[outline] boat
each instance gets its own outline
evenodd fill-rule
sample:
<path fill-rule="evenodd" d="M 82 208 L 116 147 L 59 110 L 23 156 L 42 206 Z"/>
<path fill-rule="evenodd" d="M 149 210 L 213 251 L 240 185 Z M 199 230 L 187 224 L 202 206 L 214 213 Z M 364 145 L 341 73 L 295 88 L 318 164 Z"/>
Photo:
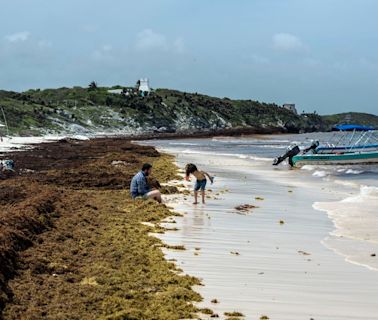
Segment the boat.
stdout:
<path fill-rule="evenodd" d="M 378 151 L 378 138 L 373 134 L 377 131 L 373 127 L 358 125 L 346 124 L 348 125 L 339 125 L 334 127 L 331 131 L 341 131 L 342 133 L 338 135 L 335 134 L 333 138 L 337 142 L 330 142 L 326 145 L 322 146 L 318 146 L 316 149 L 316 153 L 337 153 L 355 151 L 353 152 L 370 151 Z M 351 130 L 354 133 L 350 134 Z M 372 140 L 372 143 L 367 143 Z"/>
<path fill-rule="evenodd" d="M 375 129 L 374 127 L 361 125 L 355 124 L 339 124 L 341 125 L 337 125 L 332 128 L 332 131 L 374 131 Z"/>
<path fill-rule="evenodd" d="M 378 163 L 378 141 L 377 137 L 373 135 L 376 132 L 374 128 L 358 125 L 349 125 L 341 125 L 336 127 L 338 131 L 348 132 L 347 134 L 337 136 L 337 142 L 324 145 L 320 145 L 318 141 L 312 141 L 310 146 L 302 150 L 296 145 L 289 147 L 286 153 L 274 159 L 273 165 L 277 165 L 287 159 L 289 164 L 294 167 L 298 167 L 309 164 L 314 165 L 343 165 L 366 164 L 371 164 Z M 351 135 L 348 131 L 354 131 Z M 348 140 L 347 144 L 344 140 Z"/>
<path fill-rule="evenodd" d="M 291 160 L 293 166 L 298 167 L 305 165 L 343 165 L 366 164 L 371 164 L 378 163 L 378 151 L 373 151 L 371 152 L 356 152 L 338 153 L 324 154 L 301 154 L 293 156 Z"/>
<path fill-rule="evenodd" d="M 357 145 L 349 146 L 329 147 L 319 147 L 316 149 L 317 153 L 322 154 L 327 154 L 331 153 L 338 154 L 344 152 L 351 152 L 351 151 L 355 152 L 372 151 L 378 151 L 378 144 L 372 144 L 368 145 Z"/>

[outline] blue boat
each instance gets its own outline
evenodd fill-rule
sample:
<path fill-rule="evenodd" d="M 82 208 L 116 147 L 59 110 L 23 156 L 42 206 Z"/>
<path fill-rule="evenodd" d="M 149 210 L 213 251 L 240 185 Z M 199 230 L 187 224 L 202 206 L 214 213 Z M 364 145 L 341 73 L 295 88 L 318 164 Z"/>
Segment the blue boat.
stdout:
<path fill-rule="evenodd" d="M 375 130 L 375 128 L 370 126 L 366 126 L 355 124 L 340 124 L 342 125 L 337 125 L 331 129 L 333 130 L 331 131 L 371 131 Z"/>
<path fill-rule="evenodd" d="M 296 155 L 291 158 L 292 165 L 296 167 L 300 167 L 304 165 L 343 165 L 366 164 L 371 164 L 378 163 L 378 151 L 374 151 L 372 152 L 354 152 L 335 154 L 308 154 Z"/>
<path fill-rule="evenodd" d="M 320 146 L 318 141 L 312 141 L 310 146 L 302 150 L 297 146 L 293 146 L 288 149 L 285 154 L 276 158 L 273 163 L 273 165 L 277 165 L 286 159 L 288 159 L 289 165 L 298 167 L 309 164 L 314 165 L 342 165 L 365 164 L 369 164 L 378 163 L 378 138 L 373 134 L 376 133 L 375 128 L 358 125 L 341 125 L 335 127 L 340 131 L 353 131 L 353 133 L 336 133 L 335 136 L 337 141 L 338 142 Z"/>

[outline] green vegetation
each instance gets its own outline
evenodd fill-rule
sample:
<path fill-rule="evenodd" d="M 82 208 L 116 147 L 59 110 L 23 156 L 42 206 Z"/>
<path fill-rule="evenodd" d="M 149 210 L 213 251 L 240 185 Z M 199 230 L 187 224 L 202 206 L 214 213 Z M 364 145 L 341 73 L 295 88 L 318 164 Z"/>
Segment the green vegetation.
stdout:
<path fill-rule="evenodd" d="M 305 114 L 297 115 L 272 103 L 266 103 L 250 100 L 233 100 L 226 98 L 218 98 L 196 93 L 188 93 L 167 89 L 157 89 L 145 97 L 141 97 L 134 88 L 121 86 L 105 87 L 99 87 L 94 81 L 89 84 L 88 88 L 77 87 L 39 90 L 31 90 L 21 93 L 5 91 L 0 91 L 0 106 L 4 107 L 11 133 L 24 135 L 50 133 L 91 133 L 106 132 L 131 134 L 146 133 L 182 133 L 220 131 L 227 129 L 239 130 L 244 129 L 259 132 L 303 132 L 327 130 L 344 119 L 346 114 L 322 117 L 316 114 Z M 378 116 L 358 113 L 350 113 L 353 121 L 363 124 L 378 126 Z M 108 91 L 115 89 L 122 90 L 122 95 Z"/>
<path fill-rule="evenodd" d="M 376 115 L 364 113 L 350 112 L 346 113 L 342 113 L 333 115 L 329 115 L 323 116 L 324 121 L 331 126 L 337 124 L 351 123 L 375 127 L 376 128 L 378 128 L 378 116 Z"/>

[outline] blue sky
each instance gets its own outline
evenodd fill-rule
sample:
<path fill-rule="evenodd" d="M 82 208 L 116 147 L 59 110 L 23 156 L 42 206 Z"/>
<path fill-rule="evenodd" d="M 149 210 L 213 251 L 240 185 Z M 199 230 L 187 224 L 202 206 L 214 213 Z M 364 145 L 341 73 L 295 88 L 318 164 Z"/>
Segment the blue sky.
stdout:
<path fill-rule="evenodd" d="M 0 0 L 0 88 L 19 91 L 31 88 L 43 88 L 80 85 L 86 85 L 94 79 L 101 85 L 133 85 L 139 77 L 149 77 L 152 87 L 166 87 L 224 97 L 247 99 L 278 103 L 295 102 L 299 110 L 316 111 L 322 114 L 351 111 L 378 113 L 378 1 L 374 0 L 173 0 L 110 0 L 104 1 L 90 0 L 32 0 Z"/>

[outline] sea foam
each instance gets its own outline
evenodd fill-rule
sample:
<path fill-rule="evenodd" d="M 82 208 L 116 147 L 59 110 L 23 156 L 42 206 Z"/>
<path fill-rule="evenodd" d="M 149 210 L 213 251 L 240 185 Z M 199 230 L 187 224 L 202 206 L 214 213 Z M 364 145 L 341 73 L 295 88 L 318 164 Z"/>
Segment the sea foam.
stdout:
<path fill-rule="evenodd" d="M 368 267 L 370 269 L 378 269 L 378 263 L 377 259 L 372 259 L 372 254 L 376 254 L 378 247 L 378 212 L 377 208 L 378 200 L 378 187 L 362 185 L 358 193 L 338 201 L 330 202 L 315 202 L 313 206 L 316 210 L 325 211 L 334 223 L 335 229 L 330 233 L 330 237 L 324 240 L 325 244 L 336 252 L 342 255 L 350 262 Z"/>

